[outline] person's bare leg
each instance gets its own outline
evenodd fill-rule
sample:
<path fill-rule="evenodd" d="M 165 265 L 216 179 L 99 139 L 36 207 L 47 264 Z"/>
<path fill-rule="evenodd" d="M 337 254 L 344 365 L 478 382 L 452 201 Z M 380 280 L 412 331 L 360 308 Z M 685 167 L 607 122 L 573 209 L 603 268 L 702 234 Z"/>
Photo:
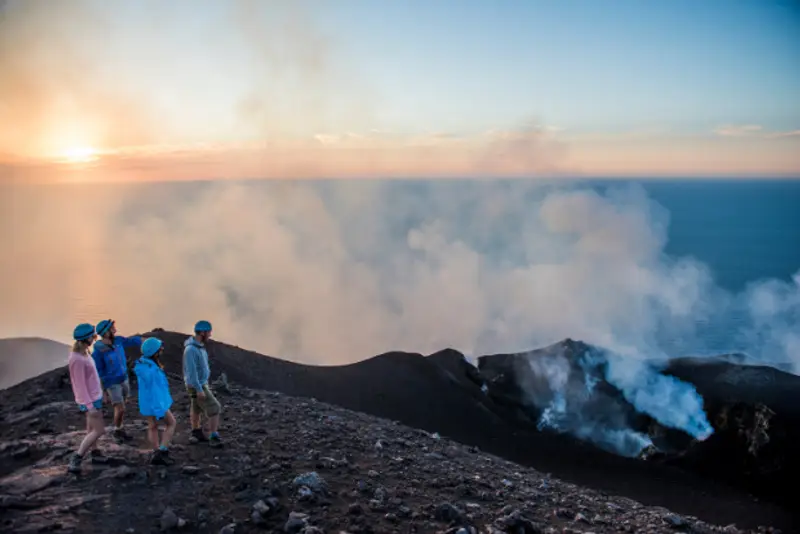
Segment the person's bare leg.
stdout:
<path fill-rule="evenodd" d="M 122 426 L 125 412 L 125 408 L 124 403 L 114 404 L 114 416 L 113 421 L 116 429 L 120 429 Z"/>
<path fill-rule="evenodd" d="M 208 418 L 209 430 L 210 433 L 214 433 L 218 431 L 220 417 L 219 414 L 218 414 Z"/>
<path fill-rule="evenodd" d="M 201 421 L 200 412 L 192 407 L 190 410 L 190 423 L 193 430 L 201 429 Z"/>
<path fill-rule="evenodd" d="M 157 421 L 155 417 L 147 417 L 148 427 L 147 433 L 148 437 L 148 440 L 154 450 L 159 447 L 159 438 L 158 425 Z"/>
<path fill-rule="evenodd" d="M 97 441 L 101 437 L 105 430 L 101 411 L 94 411 L 87 414 L 87 421 L 90 431 L 84 438 L 79 447 L 77 452 L 80 457 L 84 457 L 87 452 Z"/>
<path fill-rule="evenodd" d="M 86 429 L 87 435 L 92 431 L 91 424 L 90 425 L 90 420 L 87 416 L 86 421 Z M 89 451 L 93 451 L 98 450 L 98 441 L 100 440 L 95 440 L 90 447 Z"/>
<path fill-rule="evenodd" d="M 166 426 L 163 434 L 161 438 L 161 447 L 169 447 L 175 431 L 177 422 L 174 416 L 171 411 L 167 411 L 164 418 Z"/>

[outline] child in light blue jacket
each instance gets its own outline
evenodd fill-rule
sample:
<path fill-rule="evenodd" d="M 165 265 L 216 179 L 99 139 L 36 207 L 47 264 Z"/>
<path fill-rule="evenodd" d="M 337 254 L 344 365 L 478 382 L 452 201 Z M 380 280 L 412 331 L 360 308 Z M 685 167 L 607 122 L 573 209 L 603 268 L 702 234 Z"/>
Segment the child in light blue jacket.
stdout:
<path fill-rule="evenodd" d="M 140 413 L 148 419 L 148 438 L 154 449 L 151 463 L 159 465 L 168 465 L 174 462 L 169 457 L 169 445 L 174 434 L 176 426 L 176 420 L 170 409 L 173 402 L 170 392 L 169 385 L 160 357 L 163 352 L 163 344 L 161 340 L 153 337 L 145 340 L 141 345 L 142 357 L 135 363 L 134 370 L 138 385 L 138 399 Z M 162 418 L 166 425 L 160 443 L 159 438 L 158 422 Z"/>

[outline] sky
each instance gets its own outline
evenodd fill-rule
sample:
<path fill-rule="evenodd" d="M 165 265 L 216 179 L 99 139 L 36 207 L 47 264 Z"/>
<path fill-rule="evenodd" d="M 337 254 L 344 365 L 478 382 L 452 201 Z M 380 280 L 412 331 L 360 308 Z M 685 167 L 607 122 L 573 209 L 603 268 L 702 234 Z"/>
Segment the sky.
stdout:
<path fill-rule="evenodd" d="M 633 0 L 405 1 L 332 0 L 271 2 L 218 0 L 154 1 L 6 0 L 0 9 L 0 181 L 126 181 L 234 178 L 506 176 L 568 175 L 593 176 L 800 176 L 800 2 L 793 0 L 722 0 L 647 2 Z"/>

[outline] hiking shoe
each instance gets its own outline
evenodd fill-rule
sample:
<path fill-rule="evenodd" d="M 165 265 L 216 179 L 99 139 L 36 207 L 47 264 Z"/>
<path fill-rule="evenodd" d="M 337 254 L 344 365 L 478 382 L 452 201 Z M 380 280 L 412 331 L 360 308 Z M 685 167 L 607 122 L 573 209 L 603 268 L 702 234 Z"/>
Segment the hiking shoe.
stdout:
<path fill-rule="evenodd" d="M 210 436 L 208 440 L 211 447 L 219 448 L 223 446 L 223 442 L 219 436 Z"/>
<path fill-rule="evenodd" d="M 190 442 L 192 443 L 205 442 L 209 441 L 204 434 L 202 429 L 192 429 L 190 437 Z"/>
<path fill-rule="evenodd" d="M 109 458 L 99 449 L 95 449 L 90 452 L 90 459 L 93 464 L 105 464 L 109 462 Z"/>
<path fill-rule="evenodd" d="M 76 474 L 81 472 L 81 467 L 83 459 L 76 451 L 70 458 L 68 466 L 68 472 Z"/>
<path fill-rule="evenodd" d="M 123 428 L 113 429 L 112 436 L 116 443 L 121 444 L 127 441 L 132 441 L 134 438 L 127 433 Z"/>
<path fill-rule="evenodd" d="M 151 465 L 157 465 L 168 466 L 174 464 L 174 460 L 169 457 L 169 452 L 160 449 L 156 449 L 153 453 L 151 459 Z"/>

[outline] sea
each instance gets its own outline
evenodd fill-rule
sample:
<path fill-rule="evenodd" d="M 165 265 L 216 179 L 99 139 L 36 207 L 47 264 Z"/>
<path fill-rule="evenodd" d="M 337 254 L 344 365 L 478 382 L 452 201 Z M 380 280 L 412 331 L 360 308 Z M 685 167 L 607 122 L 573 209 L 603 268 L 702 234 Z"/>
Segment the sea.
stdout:
<path fill-rule="evenodd" d="M 337 362 L 363 358 L 418 335 L 426 341 L 419 346 L 453 345 L 485 326 L 476 350 L 491 350 L 511 323 L 517 336 L 523 319 L 540 315 L 519 313 L 500 327 L 489 326 L 498 307 L 487 290 L 512 278 L 521 285 L 520 266 L 568 261 L 573 271 L 615 269 L 596 247 L 631 255 L 629 264 L 646 265 L 648 284 L 675 284 L 675 293 L 649 286 L 671 309 L 652 318 L 647 327 L 680 313 L 678 302 L 699 283 L 674 280 L 689 271 L 679 261 L 702 266 L 715 294 L 735 299 L 760 285 L 768 289 L 747 297 L 760 306 L 761 324 L 749 324 L 750 334 L 775 318 L 780 327 L 771 334 L 772 351 L 795 351 L 800 304 L 800 179 L 640 179 L 588 180 L 389 180 L 247 181 L 116 184 L 0 185 L 0 235 L 5 246 L 0 279 L 0 337 L 31 335 L 64 340 L 75 322 L 121 316 L 141 330 L 155 325 L 187 330 L 192 316 L 222 316 L 216 306 L 228 309 L 220 321 L 250 348 L 302 361 L 307 354 L 330 350 Z M 556 312 L 585 298 L 593 318 L 609 314 L 609 331 L 626 331 L 616 307 L 606 310 L 596 301 L 615 298 L 613 291 L 588 295 L 587 284 L 569 279 L 570 303 L 559 298 L 560 285 L 550 288 Z M 670 349 L 683 353 L 748 349 L 731 335 L 729 323 L 697 328 L 703 342 L 687 341 Z M 568 335 L 570 325 L 552 323 L 541 329 Z M 630 312 L 631 325 L 641 320 L 638 300 Z M 540 306 L 549 288 L 536 289 Z M 617 283 L 616 278 L 600 277 L 597 284 Z M 683 339 L 668 328 L 658 335 Z M 553 241 L 547 232 L 569 237 Z M 385 293 L 375 287 L 398 287 Z M 494 279 L 481 274 L 490 267 Z"/>

